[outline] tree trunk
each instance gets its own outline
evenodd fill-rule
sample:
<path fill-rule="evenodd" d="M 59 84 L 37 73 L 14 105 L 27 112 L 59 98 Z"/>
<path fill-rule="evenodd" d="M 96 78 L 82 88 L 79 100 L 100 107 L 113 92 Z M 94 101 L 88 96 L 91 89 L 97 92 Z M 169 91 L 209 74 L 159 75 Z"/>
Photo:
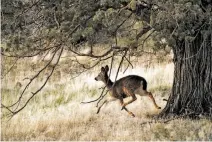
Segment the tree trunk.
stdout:
<path fill-rule="evenodd" d="M 177 41 L 176 45 L 173 49 L 174 53 L 174 67 L 175 65 L 174 74 L 174 80 L 171 94 L 167 102 L 167 105 L 159 115 L 159 117 L 163 118 L 168 117 L 179 115 L 192 117 L 207 116 L 212 117 L 212 39 L 211 32 L 205 33 L 203 34 L 198 34 L 194 41 L 190 42 L 187 40 L 181 41 Z"/>

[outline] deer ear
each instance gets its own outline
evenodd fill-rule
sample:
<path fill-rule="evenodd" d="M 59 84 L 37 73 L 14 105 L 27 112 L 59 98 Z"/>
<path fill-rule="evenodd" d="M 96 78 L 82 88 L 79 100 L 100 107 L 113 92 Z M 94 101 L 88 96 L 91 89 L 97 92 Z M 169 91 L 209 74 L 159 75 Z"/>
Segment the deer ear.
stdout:
<path fill-rule="evenodd" d="M 101 71 L 104 72 L 105 70 L 104 66 L 103 68 L 102 66 Z"/>
<path fill-rule="evenodd" d="M 106 72 L 110 71 L 109 70 L 109 66 L 107 64 L 105 67 Z"/>

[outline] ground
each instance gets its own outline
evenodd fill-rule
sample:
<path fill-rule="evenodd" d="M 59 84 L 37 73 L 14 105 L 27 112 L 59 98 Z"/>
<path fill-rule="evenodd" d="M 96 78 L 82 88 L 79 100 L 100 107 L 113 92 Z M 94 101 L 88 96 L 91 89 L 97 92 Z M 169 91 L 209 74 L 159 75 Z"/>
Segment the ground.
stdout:
<path fill-rule="evenodd" d="M 138 96 L 136 102 L 135 102 L 126 107 L 136 115 L 135 119 L 128 115 L 125 111 L 121 111 L 121 107 L 118 102 L 110 102 L 107 106 L 103 107 L 100 113 L 96 114 L 97 109 L 95 103 L 89 104 L 81 104 L 80 101 L 88 101 L 97 98 L 100 94 L 102 89 L 98 89 L 104 85 L 100 82 L 96 82 L 94 79 L 101 67 L 96 67 L 92 72 L 88 72 L 75 79 L 70 80 L 69 74 L 65 74 L 63 70 L 56 70 L 56 71 L 53 77 L 47 85 L 30 103 L 23 111 L 16 115 L 9 121 L 4 116 L 1 120 L 1 140 L 84 140 L 88 141 L 93 140 L 136 140 L 140 141 L 151 140 L 201 140 L 212 141 L 212 124 L 210 120 L 203 119 L 199 120 L 181 119 L 176 119 L 167 123 L 149 123 L 142 125 L 142 123 L 151 121 L 153 116 L 158 114 L 160 110 L 155 109 L 149 97 L 142 97 Z M 170 92 L 173 79 L 173 63 L 159 64 L 149 67 L 145 67 L 138 63 L 140 65 L 133 69 L 129 69 L 123 74 L 121 73 L 118 78 L 120 78 L 129 74 L 134 74 L 142 76 L 148 81 L 148 88 L 153 94 L 159 106 L 165 107 L 166 102 L 162 99 L 167 99 Z M 32 73 L 25 71 L 24 67 L 17 66 L 16 70 L 22 70 L 21 72 L 13 71 L 3 80 L 1 89 L 2 95 L 2 102 L 7 104 L 14 102 L 26 82 L 27 81 L 21 79 L 27 75 L 31 75 Z M 31 90 L 35 89 L 43 79 L 41 78 L 35 82 L 31 88 Z M 111 77 L 114 81 L 115 73 L 115 69 Z M 5 113 L 2 109 L 3 115 Z"/>

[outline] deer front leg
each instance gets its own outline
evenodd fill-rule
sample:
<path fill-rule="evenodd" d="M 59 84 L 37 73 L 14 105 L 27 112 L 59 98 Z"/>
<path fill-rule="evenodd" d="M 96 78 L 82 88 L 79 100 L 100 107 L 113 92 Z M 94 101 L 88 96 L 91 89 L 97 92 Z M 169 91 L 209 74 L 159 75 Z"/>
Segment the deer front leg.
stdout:
<path fill-rule="evenodd" d="M 125 107 L 122 107 L 124 110 L 128 112 L 128 114 L 132 116 L 133 117 L 135 117 L 135 115 Z M 123 106 L 124 102 L 123 104 L 123 99 L 120 99 L 121 106 Z"/>
<path fill-rule="evenodd" d="M 124 93 L 128 96 L 131 96 L 132 98 L 132 99 L 125 103 L 123 103 L 122 107 L 121 111 L 122 110 L 129 104 L 135 101 L 136 99 L 137 101 L 137 99 L 134 93 L 130 92 L 127 88 L 123 87 L 123 89 Z"/>

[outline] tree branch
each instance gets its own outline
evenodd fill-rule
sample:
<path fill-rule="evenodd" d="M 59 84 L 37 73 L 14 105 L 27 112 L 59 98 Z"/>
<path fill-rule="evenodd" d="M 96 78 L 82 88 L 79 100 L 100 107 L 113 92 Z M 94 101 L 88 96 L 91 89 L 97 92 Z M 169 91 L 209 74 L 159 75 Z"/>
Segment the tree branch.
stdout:
<path fill-rule="evenodd" d="M 7 106 L 5 107 L 10 108 L 16 105 L 17 105 L 15 109 L 13 110 L 16 110 L 19 106 L 21 100 L 23 96 L 23 95 L 30 85 L 41 73 L 42 72 L 50 65 L 55 56 L 57 52 L 60 48 L 58 47 L 56 47 L 56 50 L 52 56 L 52 57 L 48 63 L 32 77 L 25 87 L 20 95 L 18 100 L 14 103 L 9 106 Z M 55 66 L 57 65 L 54 65 L 53 68 L 54 70 Z M 58 57 L 58 59 L 59 61 L 59 59 L 61 55 Z M 63 49 L 64 48 L 62 48 L 61 53 Z M 14 113 L 16 112 L 14 111 L 13 111 Z M 56 64 L 59 62 L 57 61 L 57 63 Z M 41 89 L 43 88 L 42 86 Z M 2 105 L 4 106 L 6 105 Z"/>
<path fill-rule="evenodd" d="M 49 63 L 34 76 L 26 86 L 19 98 L 17 102 L 16 102 L 10 106 L 9 107 L 4 105 L 2 104 L 1 104 L 3 108 L 5 108 L 11 112 L 12 114 L 12 116 L 10 117 L 12 117 L 16 114 L 23 110 L 34 96 L 40 92 L 45 86 L 49 79 L 52 75 L 55 69 L 55 68 L 58 64 L 61 57 L 63 50 L 63 46 L 60 51 L 60 53 L 55 64 L 54 64 L 50 73 L 47 77 L 45 81 L 39 89 L 38 89 L 34 92 L 32 92 L 32 95 L 27 100 L 22 107 L 18 109 L 18 107 L 22 98 L 23 94 L 28 87 L 35 78 L 49 65 L 52 61 L 54 57 L 59 50 L 59 48 L 57 49 L 52 57 L 52 58 Z M 17 104 L 18 103 L 17 107 L 13 110 L 12 110 L 8 108 L 13 106 Z"/>

